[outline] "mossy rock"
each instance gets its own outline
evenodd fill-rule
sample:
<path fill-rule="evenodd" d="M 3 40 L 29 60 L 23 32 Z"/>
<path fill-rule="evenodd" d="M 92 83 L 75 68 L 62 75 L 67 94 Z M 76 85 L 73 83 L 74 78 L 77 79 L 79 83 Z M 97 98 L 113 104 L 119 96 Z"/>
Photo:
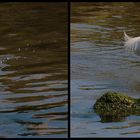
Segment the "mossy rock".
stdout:
<path fill-rule="evenodd" d="M 126 95 L 125 95 L 121 93 L 108 91 L 99 98 L 94 105 L 94 107 L 93 107 L 96 113 L 100 115 L 99 116 L 103 119 L 101 120 L 107 121 L 108 117 L 111 122 L 111 120 L 113 121 L 116 117 L 116 122 L 117 120 L 119 121 L 125 119 L 123 118 L 132 114 L 140 115 L 140 99 L 135 99 Z"/>

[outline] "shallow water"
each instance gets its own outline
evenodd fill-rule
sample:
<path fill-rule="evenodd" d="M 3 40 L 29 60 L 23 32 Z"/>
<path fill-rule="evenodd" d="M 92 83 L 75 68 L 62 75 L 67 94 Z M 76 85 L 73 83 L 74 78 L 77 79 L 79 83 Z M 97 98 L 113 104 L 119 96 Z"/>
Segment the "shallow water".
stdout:
<path fill-rule="evenodd" d="M 2 3 L 0 6 L 0 72 L 0 104 L 1 102 L 0 111 L 0 137 L 9 138 L 16 138 L 20 137 L 29 138 L 34 138 L 63 137 L 67 137 L 67 90 L 67 3 Z"/>
<path fill-rule="evenodd" d="M 129 36 L 140 36 L 139 32 L 140 26 L 140 21 L 139 17 L 140 9 L 139 10 L 140 3 L 103 3 L 72 3 L 71 6 L 71 136 L 74 137 L 140 137 L 140 116 L 131 115 L 118 120 L 103 123 L 100 117 L 95 113 L 93 109 L 93 105 L 98 98 L 105 92 L 109 90 L 123 92 L 130 96 L 136 98 L 140 98 L 140 57 L 131 52 L 126 51 L 123 47 L 123 30 L 125 30 Z"/>

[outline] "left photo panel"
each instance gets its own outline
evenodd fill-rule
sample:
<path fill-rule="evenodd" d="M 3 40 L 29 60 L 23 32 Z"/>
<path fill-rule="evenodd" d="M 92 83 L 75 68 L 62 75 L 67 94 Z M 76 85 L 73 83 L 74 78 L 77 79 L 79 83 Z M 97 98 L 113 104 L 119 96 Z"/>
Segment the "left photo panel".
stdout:
<path fill-rule="evenodd" d="M 68 138 L 68 2 L 9 2 L 7 3 L 0 3 L 0 138 Z"/>

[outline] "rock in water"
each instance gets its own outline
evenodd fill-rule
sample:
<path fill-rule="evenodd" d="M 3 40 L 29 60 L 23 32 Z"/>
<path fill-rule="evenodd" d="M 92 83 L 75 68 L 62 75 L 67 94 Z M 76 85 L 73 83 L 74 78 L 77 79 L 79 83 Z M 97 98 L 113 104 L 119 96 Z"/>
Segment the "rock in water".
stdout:
<path fill-rule="evenodd" d="M 100 116 L 102 121 L 104 122 L 115 121 L 121 121 L 125 118 L 124 117 L 128 116 L 132 114 L 135 114 L 140 115 L 140 99 L 135 99 L 126 95 L 125 95 L 121 93 L 108 91 L 97 100 L 93 107 L 96 113 Z"/>

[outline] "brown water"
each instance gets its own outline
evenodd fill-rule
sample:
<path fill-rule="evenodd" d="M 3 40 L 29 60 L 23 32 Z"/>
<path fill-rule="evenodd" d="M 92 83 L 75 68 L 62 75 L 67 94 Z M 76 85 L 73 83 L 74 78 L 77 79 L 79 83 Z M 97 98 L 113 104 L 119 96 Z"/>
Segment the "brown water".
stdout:
<path fill-rule="evenodd" d="M 123 92 L 132 97 L 136 98 L 140 98 L 140 57 L 131 52 L 126 51 L 123 46 L 123 30 L 125 30 L 129 36 L 140 36 L 140 20 L 139 16 L 140 10 L 140 3 L 127 2 L 127 3 L 122 2 L 120 3 L 102 3 L 94 2 L 92 3 L 72 3 L 71 6 L 71 136 L 74 137 L 140 137 L 140 116 L 131 115 L 120 119 L 120 120 L 115 119 L 111 121 L 103 123 L 100 117 L 95 113 L 93 109 L 93 105 L 98 98 L 105 92 L 109 90 L 114 91 L 118 91 Z"/>
<path fill-rule="evenodd" d="M 38 137 L 42 138 L 55 137 L 67 137 L 67 111 L 68 113 L 67 106 L 67 50 L 67 3 L 1 3 L 0 6 L 0 105 L 0 137 L 17 137 L 31 138 Z"/>

